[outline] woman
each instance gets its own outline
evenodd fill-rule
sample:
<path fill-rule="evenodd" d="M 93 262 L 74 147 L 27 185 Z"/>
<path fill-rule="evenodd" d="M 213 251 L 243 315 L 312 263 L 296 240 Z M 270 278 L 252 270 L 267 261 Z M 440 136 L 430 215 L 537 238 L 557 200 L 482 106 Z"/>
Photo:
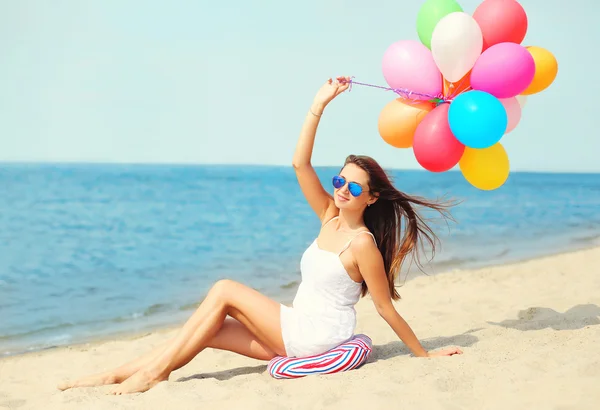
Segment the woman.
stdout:
<path fill-rule="evenodd" d="M 112 371 L 61 384 L 58 389 L 120 383 L 113 393 L 118 394 L 146 391 L 158 383 L 167 380 L 171 372 L 185 365 L 207 347 L 231 351 L 254 358 L 267 361 L 278 355 L 305 356 L 322 353 L 347 340 L 353 335 L 356 322 L 354 306 L 360 297 L 370 293 L 378 312 L 416 357 L 448 356 L 463 353 L 456 347 L 429 353 L 422 347 L 410 327 L 396 311 L 392 301 L 400 298 L 393 283 L 406 256 L 416 255 L 419 243 L 423 238 L 433 245 L 435 237 L 412 206 L 418 205 L 444 212 L 444 206 L 403 194 L 393 187 L 385 173 L 375 161 L 367 157 L 349 156 L 339 175 L 333 178 L 334 197 L 323 188 L 310 162 L 317 126 L 327 104 L 349 87 L 349 77 L 338 77 L 336 81 L 328 80 L 318 92 L 305 120 L 293 159 L 293 165 L 301 188 L 308 202 L 321 221 L 322 226 L 318 236 L 305 252 L 301 261 L 302 280 L 292 308 L 281 305 L 247 286 L 228 280 L 221 280 L 214 285 L 200 306 L 175 337 L 153 351 Z M 401 237 L 400 221 L 403 217 L 408 222 Z"/>

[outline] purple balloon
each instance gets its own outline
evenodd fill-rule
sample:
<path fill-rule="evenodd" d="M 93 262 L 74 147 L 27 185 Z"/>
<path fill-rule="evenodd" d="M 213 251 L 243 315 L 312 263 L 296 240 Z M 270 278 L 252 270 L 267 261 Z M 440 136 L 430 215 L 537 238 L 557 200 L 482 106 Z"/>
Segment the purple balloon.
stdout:
<path fill-rule="evenodd" d="M 515 43 L 506 42 L 495 44 L 482 53 L 473 67 L 470 78 L 471 86 L 474 90 L 484 91 L 498 98 L 508 98 L 513 97 L 521 93 L 529 86 L 533 79 L 535 74 L 535 62 L 532 56 L 527 49 L 520 45 Z"/>
<path fill-rule="evenodd" d="M 442 76 L 433 58 L 431 51 L 425 46 L 419 42 L 412 40 L 402 40 L 394 43 L 388 47 L 383 56 L 382 67 L 384 78 L 390 87 L 396 89 L 406 89 L 423 95 L 413 95 L 415 99 L 427 100 L 440 95 L 442 91 Z"/>

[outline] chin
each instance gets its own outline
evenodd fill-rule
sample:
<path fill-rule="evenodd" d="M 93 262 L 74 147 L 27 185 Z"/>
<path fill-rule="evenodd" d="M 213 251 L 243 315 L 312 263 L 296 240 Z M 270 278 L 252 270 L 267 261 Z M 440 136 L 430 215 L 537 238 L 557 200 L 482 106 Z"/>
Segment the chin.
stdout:
<path fill-rule="evenodd" d="M 338 209 L 347 209 L 349 208 L 347 203 L 343 203 L 337 200 L 335 200 L 335 204 Z"/>

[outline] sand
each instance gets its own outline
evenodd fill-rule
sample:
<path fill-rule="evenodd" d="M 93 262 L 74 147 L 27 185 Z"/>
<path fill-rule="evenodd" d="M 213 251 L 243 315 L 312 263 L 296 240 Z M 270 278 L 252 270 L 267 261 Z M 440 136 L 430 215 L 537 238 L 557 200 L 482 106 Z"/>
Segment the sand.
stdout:
<path fill-rule="evenodd" d="M 433 276 L 422 276 L 409 281 L 400 289 L 403 299 L 396 305 L 428 350 L 450 345 L 462 346 L 464 355 L 426 359 L 412 357 L 385 322 L 377 314 L 368 297 L 358 304 L 359 322 L 357 331 L 372 336 L 375 347 L 370 360 L 361 369 L 335 375 L 312 376 L 296 380 L 274 380 L 266 373 L 266 363 L 220 351 L 206 350 L 185 367 L 173 373 L 169 379 L 146 393 L 123 396 L 106 396 L 111 387 L 83 388 L 61 392 L 54 386 L 64 378 L 107 370 L 152 348 L 172 334 L 172 330 L 158 331 L 138 337 L 48 350 L 0 360 L 0 408 L 17 409 L 229 409 L 449 409 L 598 409 L 600 399 L 600 247 L 508 265 L 468 271 L 455 271 Z"/>

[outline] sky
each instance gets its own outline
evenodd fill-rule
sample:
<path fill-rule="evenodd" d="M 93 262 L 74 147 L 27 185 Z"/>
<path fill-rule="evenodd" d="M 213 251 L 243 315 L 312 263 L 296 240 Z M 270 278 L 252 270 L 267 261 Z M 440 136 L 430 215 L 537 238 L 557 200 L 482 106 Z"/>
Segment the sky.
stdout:
<path fill-rule="evenodd" d="M 381 70 L 382 55 L 390 44 L 405 39 L 417 40 L 416 17 L 422 1 L 379 0 L 370 4 L 363 0 L 309 0 L 151 1 L 22 0 L 0 2 L 0 161 L 55 162 L 184 163 L 255 164 L 290 165 L 300 128 L 316 91 L 330 76 L 351 75 L 358 81 L 386 86 Z M 597 106 L 591 102 L 600 91 L 597 75 L 600 1 L 578 0 L 579 7 L 570 7 L 562 0 L 521 0 L 529 19 L 528 33 L 522 44 L 541 46 L 553 52 L 559 63 L 559 74 L 550 88 L 529 98 L 518 127 L 500 141 L 508 152 L 512 171 L 600 172 L 600 138 Z M 357 86 L 333 101 L 322 117 L 313 157 L 313 165 L 340 165 L 349 153 L 371 155 L 387 168 L 421 169 L 410 149 L 397 149 L 386 144 L 377 133 L 377 121 L 380 110 L 395 97 L 391 92 Z M 465 12 L 472 13 L 480 1 L 459 0 Z"/>

